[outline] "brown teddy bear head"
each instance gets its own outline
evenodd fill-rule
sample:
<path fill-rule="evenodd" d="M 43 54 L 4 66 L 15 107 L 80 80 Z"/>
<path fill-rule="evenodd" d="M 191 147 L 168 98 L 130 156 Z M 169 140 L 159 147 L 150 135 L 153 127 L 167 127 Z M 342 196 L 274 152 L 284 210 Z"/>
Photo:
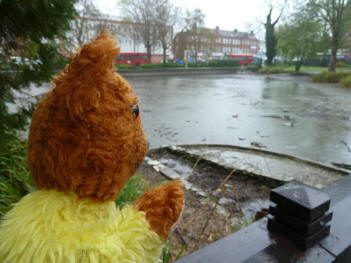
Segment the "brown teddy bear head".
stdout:
<path fill-rule="evenodd" d="M 100 201 L 111 200 L 116 198 L 127 181 L 135 172 L 139 163 L 141 163 L 147 151 L 147 144 L 139 116 L 138 103 L 137 98 L 129 84 L 120 76 L 116 72 L 113 62 L 119 53 L 116 40 L 104 30 L 93 42 L 83 46 L 81 50 L 75 55 L 71 55 L 72 61 L 53 81 L 53 88 L 39 103 L 33 116 L 30 131 L 28 145 L 28 164 L 38 188 L 51 189 L 62 191 L 74 191 L 80 197 L 86 197 Z"/>

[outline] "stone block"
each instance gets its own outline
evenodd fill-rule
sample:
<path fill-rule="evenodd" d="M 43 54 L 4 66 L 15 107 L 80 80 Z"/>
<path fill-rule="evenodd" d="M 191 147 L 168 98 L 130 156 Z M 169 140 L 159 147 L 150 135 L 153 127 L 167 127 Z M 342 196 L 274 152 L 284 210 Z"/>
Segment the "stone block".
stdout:
<path fill-rule="evenodd" d="M 286 211 L 282 209 L 277 206 L 270 206 L 269 211 L 270 214 L 273 215 L 276 220 L 281 223 L 289 227 L 301 235 L 307 237 L 317 232 L 327 225 L 327 223 L 331 221 L 333 214 L 332 212 L 327 212 L 327 213 L 311 222 L 306 222 L 297 217 L 295 217 L 290 214 Z"/>
<path fill-rule="evenodd" d="M 329 209 L 330 205 L 330 197 L 326 194 L 322 192 L 307 186 L 294 182 L 292 182 L 272 190 L 270 194 L 270 200 L 275 203 L 280 207 L 287 211 L 292 215 L 306 222 L 311 222 L 320 217 Z"/>
<path fill-rule="evenodd" d="M 272 217 L 268 219 L 268 223 L 267 227 L 270 231 L 277 232 L 281 233 L 283 236 L 290 240 L 298 247 L 303 250 L 305 250 L 311 247 L 321 240 L 322 239 L 329 235 L 330 231 L 330 225 L 328 225 L 324 227 L 320 230 L 312 235 L 307 237 L 302 236 L 292 229 L 280 223 L 273 218 Z"/>

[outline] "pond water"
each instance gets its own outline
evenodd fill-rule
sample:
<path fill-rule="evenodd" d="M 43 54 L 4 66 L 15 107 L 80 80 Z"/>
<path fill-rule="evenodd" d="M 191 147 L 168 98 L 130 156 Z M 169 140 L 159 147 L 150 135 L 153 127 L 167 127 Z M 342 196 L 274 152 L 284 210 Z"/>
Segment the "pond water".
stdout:
<path fill-rule="evenodd" d="M 297 77 L 286 75 L 267 76 L 248 73 L 218 75 L 139 77 L 126 77 L 133 87 L 139 99 L 144 129 L 150 144 L 151 148 L 180 144 L 224 144 L 244 146 L 259 146 L 265 149 L 290 154 L 324 163 L 336 162 L 351 163 L 351 153 L 346 146 L 351 147 L 351 90 L 334 85 L 315 83 L 311 82 L 309 77 Z M 29 93 L 34 96 L 48 90 L 50 84 L 45 84 L 39 89 L 32 88 Z"/>
<path fill-rule="evenodd" d="M 144 128 L 152 148 L 177 144 L 225 144 L 247 146 L 258 145 L 266 149 L 295 155 L 324 163 L 337 162 L 351 163 L 351 153 L 347 150 L 347 145 L 351 146 L 351 90 L 334 85 L 315 83 L 311 82 L 309 77 L 297 77 L 285 75 L 267 76 L 248 73 L 230 74 L 232 75 L 184 76 L 136 77 L 127 77 L 139 98 Z"/>

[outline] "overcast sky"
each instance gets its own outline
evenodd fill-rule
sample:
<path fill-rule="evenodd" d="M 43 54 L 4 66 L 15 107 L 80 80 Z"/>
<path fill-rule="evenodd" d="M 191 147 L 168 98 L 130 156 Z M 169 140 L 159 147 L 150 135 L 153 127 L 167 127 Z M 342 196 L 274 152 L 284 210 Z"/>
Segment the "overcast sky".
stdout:
<path fill-rule="evenodd" d="M 171 0 L 175 5 L 184 9 L 192 10 L 196 8 L 201 9 L 206 16 L 205 21 L 205 27 L 215 28 L 218 25 L 221 29 L 228 30 L 238 29 L 240 31 L 247 31 L 252 30 L 259 35 L 262 35 L 263 28 L 259 23 L 264 21 L 269 9 L 267 2 L 272 2 L 273 4 L 281 6 L 284 0 L 214 0 Z M 98 6 L 102 12 L 114 16 L 120 17 L 124 14 L 120 14 L 118 6 L 118 1 L 114 0 L 95 0 Z M 279 10 L 277 9 L 273 11 L 273 20 L 279 14 Z"/>

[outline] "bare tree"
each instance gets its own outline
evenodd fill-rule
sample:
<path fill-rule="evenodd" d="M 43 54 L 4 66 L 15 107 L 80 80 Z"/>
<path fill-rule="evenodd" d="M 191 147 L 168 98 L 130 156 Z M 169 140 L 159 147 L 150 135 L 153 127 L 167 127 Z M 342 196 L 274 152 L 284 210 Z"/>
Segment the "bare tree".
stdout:
<path fill-rule="evenodd" d="M 67 33 L 67 38 L 69 41 L 65 44 L 70 46 L 66 49 L 79 48 L 85 43 L 96 37 L 102 30 L 107 29 L 113 34 L 121 34 L 118 30 L 116 23 L 109 19 L 108 15 L 102 13 L 96 6 L 94 0 L 80 0 L 76 3 L 75 8 L 77 13 L 77 17 L 72 22 L 71 27 L 71 31 Z"/>
<path fill-rule="evenodd" d="M 160 43 L 163 50 L 163 62 L 165 65 L 166 61 L 167 51 L 172 44 L 173 36 L 173 27 L 176 23 L 179 16 L 179 8 L 175 7 L 169 0 L 160 1 L 156 11 L 155 22 L 157 29 L 157 36 L 156 36 Z"/>
<path fill-rule="evenodd" d="M 71 28 L 72 28 L 72 30 L 69 37 L 70 41 L 70 45 L 72 45 L 76 47 L 79 47 L 89 40 L 88 37 L 88 22 L 87 18 L 90 18 L 95 17 L 93 18 L 101 17 L 101 13 L 100 12 L 95 5 L 93 1 L 94 0 L 81 0 L 76 3 L 75 7 L 78 15 L 75 20 L 73 20 Z"/>
<path fill-rule="evenodd" d="M 331 57 L 329 65 L 329 71 L 334 72 L 336 63 L 337 53 L 342 45 L 346 35 L 346 25 L 351 19 L 350 15 L 351 11 L 351 0 L 310 0 L 308 4 L 316 16 L 320 18 L 322 22 L 324 22 L 330 35 L 331 39 L 330 48 L 331 46 Z"/>
<path fill-rule="evenodd" d="M 199 51 L 200 50 L 202 41 L 204 37 L 204 26 L 205 16 L 203 12 L 199 9 L 195 9 L 195 10 L 191 12 L 191 11 L 187 10 L 186 13 L 185 21 L 186 40 L 189 44 L 188 47 L 192 52 L 196 63 Z"/>
<path fill-rule="evenodd" d="M 137 34 L 140 36 L 141 40 L 145 47 L 147 52 L 148 61 L 151 62 L 151 55 L 152 47 L 156 46 L 157 42 L 157 32 L 155 24 L 156 11 L 160 4 L 160 0 L 121 0 L 122 7 L 122 11 L 125 15 L 125 19 L 126 19 L 135 23 L 135 27 L 134 28 Z"/>

